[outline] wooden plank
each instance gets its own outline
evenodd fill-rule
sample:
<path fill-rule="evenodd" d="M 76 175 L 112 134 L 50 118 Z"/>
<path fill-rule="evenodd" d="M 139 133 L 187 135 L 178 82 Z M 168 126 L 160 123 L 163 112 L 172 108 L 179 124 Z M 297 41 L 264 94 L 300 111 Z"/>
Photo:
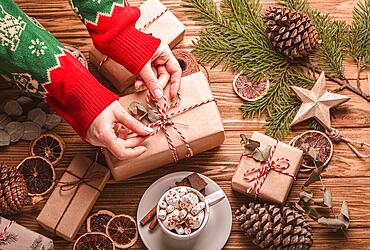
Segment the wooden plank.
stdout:
<path fill-rule="evenodd" d="M 230 182 L 242 150 L 239 144 L 239 133 L 251 134 L 255 130 L 262 131 L 266 124 L 264 120 L 250 119 L 242 119 L 242 114 L 239 108 L 242 102 L 235 94 L 231 86 L 235 73 L 231 71 L 221 72 L 221 67 L 210 70 L 210 84 L 219 106 L 226 130 L 226 139 L 224 144 L 219 148 L 199 155 L 190 161 L 181 161 L 177 166 L 166 166 L 154 171 L 141 175 L 122 183 L 117 183 L 111 180 L 95 205 L 93 211 L 108 208 L 117 213 L 125 213 L 135 216 L 138 203 L 142 195 L 152 182 L 164 175 L 176 171 L 196 171 L 206 175 L 215 180 L 225 191 L 234 210 L 247 200 L 246 196 L 231 191 Z M 370 195 L 369 185 L 370 175 L 368 170 L 369 160 L 359 160 L 348 148 L 344 143 L 335 144 L 335 154 L 330 164 L 323 174 L 325 183 L 333 194 L 336 213 L 342 200 L 347 200 L 349 204 L 351 213 L 351 228 L 347 234 L 347 238 L 313 223 L 314 249 L 369 249 L 370 237 L 370 215 L 369 211 Z M 88 57 L 88 51 L 91 47 L 92 43 L 84 26 L 73 12 L 67 0 L 52 1 L 30 0 L 16 0 L 20 7 L 28 14 L 35 17 L 64 44 L 73 46 L 79 49 Z M 343 91 L 343 94 L 350 96 L 351 100 L 337 109 L 336 115 L 333 119 L 333 126 L 341 129 L 346 136 L 350 138 L 370 141 L 370 104 L 349 91 Z M 80 153 L 92 156 L 95 152 L 95 148 L 81 141 L 69 125 L 63 123 L 56 130 L 66 141 L 67 148 L 65 158 L 56 169 L 58 176 L 62 174 L 75 154 Z M 351 10 L 357 1 L 349 0 L 309 0 L 311 6 L 342 20 L 349 22 L 351 18 Z M 160 0 L 186 25 L 186 35 L 184 41 L 179 44 L 178 48 L 191 49 L 193 40 L 197 38 L 202 28 L 186 17 L 181 6 L 182 0 Z M 56 249 L 72 249 L 72 244 L 54 236 L 40 227 L 35 220 L 45 201 L 15 218 L 17 222 L 43 234 L 54 238 L 56 245 Z M 28 142 L 20 142 L 9 147 L 0 149 L 0 160 L 15 166 L 28 154 Z M 251 241 L 243 236 L 236 221 L 232 229 L 232 233 L 225 249 L 255 249 Z M 294 184 L 290 197 L 293 202 L 296 198 L 308 174 L 299 174 L 298 179 Z M 356 66 L 346 61 L 346 75 L 353 84 L 356 77 Z M 2 98 L 10 98 L 17 93 L 13 90 L 9 89 L 0 82 L 0 89 Z M 307 126 L 298 126 L 284 141 L 289 142 L 291 138 L 306 130 Z M 101 82 L 107 83 L 93 66 L 89 68 Z M 365 73 L 361 77 L 361 83 L 365 90 L 369 91 Z M 275 3 L 273 0 L 262 0 L 265 9 Z M 143 242 L 139 241 L 132 249 L 144 249 Z M 313 189 L 316 195 L 320 195 L 320 186 L 314 184 Z M 145 0 L 131 0 L 132 5 L 140 5 Z M 333 89 L 337 87 L 336 83 L 328 82 L 328 88 Z M 79 233 L 85 233 L 85 224 Z"/>

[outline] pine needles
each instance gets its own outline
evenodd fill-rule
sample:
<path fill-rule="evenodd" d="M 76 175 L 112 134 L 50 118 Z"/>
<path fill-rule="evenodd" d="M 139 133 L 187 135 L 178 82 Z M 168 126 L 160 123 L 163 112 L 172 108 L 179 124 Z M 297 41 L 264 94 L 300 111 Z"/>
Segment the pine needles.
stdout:
<path fill-rule="evenodd" d="M 242 71 L 251 81 L 267 79 L 271 82 L 269 92 L 262 98 L 256 101 L 244 103 L 241 108 L 245 117 L 261 117 L 262 113 L 267 113 L 267 120 L 266 133 L 274 137 L 285 137 L 290 130 L 289 124 L 293 119 L 300 104 L 291 91 L 290 86 L 294 85 L 302 87 L 311 88 L 314 82 L 313 72 L 320 72 L 324 69 L 328 77 L 341 85 L 341 89 L 347 88 L 370 101 L 366 94 L 349 84 L 344 75 L 343 60 L 347 50 L 354 59 L 362 63 L 361 68 L 370 65 L 370 0 L 366 0 L 365 4 L 359 4 L 354 11 L 354 21 L 350 27 L 346 26 L 344 22 L 335 20 L 329 16 L 311 8 L 305 0 L 277 0 L 277 4 L 302 12 L 310 17 L 319 34 L 320 41 L 316 55 L 308 61 L 292 62 L 275 50 L 265 32 L 265 25 L 259 0 L 222 0 L 219 10 L 213 0 L 184 0 L 190 17 L 204 27 L 198 40 L 194 42 L 194 53 L 201 63 L 210 64 L 212 68 L 222 64 L 224 70 L 231 68 L 237 72 Z M 321 128 L 314 122 L 310 123 L 316 128 Z M 349 29 L 354 35 L 348 36 Z"/>
<path fill-rule="evenodd" d="M 263 98 L 256 101 L 243 104 L 241 108 L 245 117 L 260 117 L 262 113 L 267 113 L 268 117 L 266 131 L 269 134 L 275 137 L 285 137 L 289 131 L 289 125 L 295 114 L 294 110 L 298 109 L 299 103 L 292 94 L 290 88 L 291 85 L 296 85 L 304 87 L 312 86 L 313 81 L 298 69 L 292 65 L 290 61 L 275 50 L 265 32 L 265 26 L 264 21 L 261 15 L 261 6 L 258 0 L 223 0 L 219 11 L 212 0 L 185 0 L 188 11 L 192 12 L 191 18 L 194 20 L 207 27 L 207 29 L 202 31 L 199 39 L 194 44 L 194 53 L 202 63 L 212 63 L 211 68 L 215 67 L 223 62 L 223 69 L 231 68 L 238 72 L 242 71 L 250 80 L 270 79 L 271 86 L 268 92 Z M 280 118 L 282 124 L 274 118 Z"/>

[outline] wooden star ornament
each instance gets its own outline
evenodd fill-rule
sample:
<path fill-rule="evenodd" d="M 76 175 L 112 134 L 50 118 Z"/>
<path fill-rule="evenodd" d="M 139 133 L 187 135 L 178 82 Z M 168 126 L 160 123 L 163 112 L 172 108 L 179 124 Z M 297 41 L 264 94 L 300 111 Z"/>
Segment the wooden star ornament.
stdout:
<path fill-rule="evenodd" d="M 297 113 L 291 124 L 293 126 L 310 118 L 315 118 L 326 130 L 331 131 L 330 109 L 343 103 L 349 100 L 350 98 L 346 96 L 330 92 L 327 91 L 326 86 L 325 74 L 326 73 L 322 72 L 319 77 L 312 90 L 308 90 L 300 87 L 292 86 L 293 90 L 297 96 L 302 102 L 302 104 Z"/>

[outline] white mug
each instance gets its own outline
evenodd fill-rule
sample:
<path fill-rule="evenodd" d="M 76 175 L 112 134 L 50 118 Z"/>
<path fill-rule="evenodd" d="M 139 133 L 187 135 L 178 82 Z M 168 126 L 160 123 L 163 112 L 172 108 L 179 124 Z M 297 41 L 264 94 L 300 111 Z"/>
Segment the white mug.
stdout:
<path fill-rule="evenodd" d="M 164 193 L 160 199 L 157 205 L 157 214 L 159 214 L 159 210 L 161 209 L 159 205 L 160 201 L 163 201 L 167 193 L 172 190 L 176 190 L 180 188 L 185 188 L 194 193 L 198 196 L 199 200 L 205 202 L 205 207 L 204 211 L 205 213 L 203 221 L 200 227 L 190 234 L 186 235 L 185 233 L 181 235 L 171 231 L 164 226 L 162 221 L 159 218 L 158 221 L 160 228 L 163 230 L 165 234 L 177 240 L 187 240 L 192 239 L 196 237 L 201 233 L 208 221 L 210 212 L 210 207 L 216 204 L 225 198 L 225 193 L 221 189 L 207 196 L 205 196 L 198 191 L 190 187 L 180 186 L 171 189 Z"/>

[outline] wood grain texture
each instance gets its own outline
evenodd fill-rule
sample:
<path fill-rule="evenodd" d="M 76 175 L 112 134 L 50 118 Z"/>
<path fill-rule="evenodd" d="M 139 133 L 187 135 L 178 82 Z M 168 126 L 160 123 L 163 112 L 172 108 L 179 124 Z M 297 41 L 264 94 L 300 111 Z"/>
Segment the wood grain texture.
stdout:
<path fill-rule="evenodd" d="M 226 131 L 226 139 L 224 144 L 218 148 L 196 156 L 191 161 L 182 161 L 175 166 L 167 166 L 136 177 L 121 183 L 110 181 L 92 210 L 94 211 L 105 208 L 118 213 L 126 213 L 135 217 L 138 203 L 143 193 L 154 181 L 162 176 L 175 171 L 195 171 L 208 176 L 217 182 L 225 191 L 234 210 L 247 200 L 244 196 L 232 191 L 230 182 L 242 150 L 239 144 L 239 133 L 251 134 L 254 130 L 263 131 L 265 124 L 264 119 L 243 119 L 239 108 L 242 102 L 234 93 L 231 85 L 234 73 L 230 71 L 221 72 L 219 67 L 210 72 L 211 87 L 216 98 L 223 118 Z M 342 200 L 347 200 L 350 207 L 352 220 L 350 229 L 346 237 L 313 223 L 314 249 L 370 249 L 370 171 L 369 160 L 358 160 L 345 144 L 341 143 L 335 145 L 335 154 L 329 166 L 324 173 L 326 185 L 332 190 L 336 213 Z M 64 44 L 73 46 L 79 49 L 87 56 L 92 43 L 84 26 L 70 8 L 67 0 L 15 0 L 28 15 L 35 17 Z M 370 104 L 347 90 L 342 93 L 349 96 L 353 99 L 339 107 L 333 120 L 333 127 L 340 128 L 347 137 L 370 141 Z M 57 128 L 57 132 L 64 138 L 67 146 L 66 154 L 62 163 L 57 168 L 57 175 L 61 175 L 75 154 L 80 153 L 93 156 L 95 148 L 81 141 L 68 124 L 64 123 Z M 342 20 L 349 21 L 352 15 L 351 10 L 357 1 L 351 0 L 309 0 L 311 6 Z M 185 39 L 177 48 L 191 49 L 192 41 L 197 38 L 201 28 L 187 18 L 182 9 L 180 0 L 161 0 L 186 26 L 186 34 Z M 35 219 L 44 203 L 43 202 L 15 218 L 18 223 L 53 238 L 58 250 L 72 249 L 73 244 L 52 235 L 43 229 L 36 223 Z M 16 166 L 22 159 L 28 155 L 28 143 L 22 142 L 0 150 L 0 160 Z M 239 229 L 238 224 L 234 222 L 231 235 L 225 249 L 256 249 L 252 244 Z M 290 200 L 295 201 L 307 175 L 300 173 L 290 195 Z M 9 98 L 15 95 L 16 91 L 8 88 L 5 84 L 0 84 L 1 98 Z M 353 83 L 356 76 L 355 65 L 346 62 L 346 74 Z M 284 141 L 288 142 L 308 127 L 303 125 L 294 130 Z M 108 84 L 104 78 L 97 73 L 96 69 L 92 66 L 91 71 L 103 84 Z M 369 91 L 365 73 L 361 77 L 362 89 Z M 264 7 L 274 4 L 274 0 L 262 0 Z M 145 249 L 140 239 L 133 249 Z M 320 193 L 320 187 L 316 185 L 312 187 L 315 193 Z M 143 1 L 131 0 L 132 5 L 140 5 Z M 328 82 L 329 89 L 334 89 L 338 85 Z M 79 234 L 84 233 L 86 225 L 83 226 Z"/>

